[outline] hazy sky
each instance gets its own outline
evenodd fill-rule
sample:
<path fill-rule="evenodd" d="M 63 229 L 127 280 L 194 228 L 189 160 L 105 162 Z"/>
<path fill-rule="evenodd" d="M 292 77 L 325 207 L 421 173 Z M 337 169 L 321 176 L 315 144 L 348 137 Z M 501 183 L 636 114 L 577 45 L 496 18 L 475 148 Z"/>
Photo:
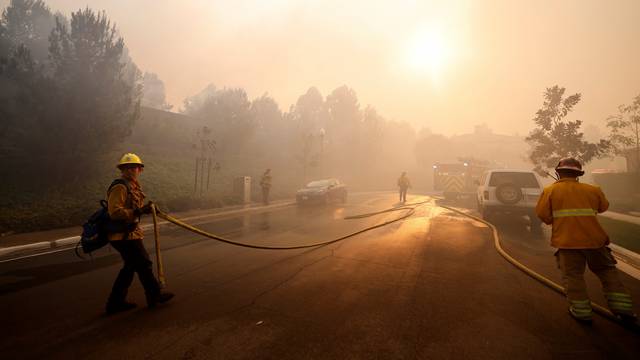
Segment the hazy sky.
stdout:
<path fill-rule="evenodd" d="M 584 98 L 573 117 L 602 127 L 607 116 L 615 112 L 617 105 L 627 102 L 640 91 L 640 0 L 590 1 L 533 0 L 473 1 L 355 1 L 335 0 L 301 1 L 280 0 L 190 1 L 145 0 L 45 0 L 51 7 L 66 14 L 85 6 L 104 11 L 118 26 L 136 62 L 143 70 L 155 72 L 165 81 L 170 102 L 180 107 L 184 98 L 197 92 L 212 82 L 219 87 L 244 87 L 252 99 L 268 91 L 285 111 L 309 86 L 317 86 L 324 95 L 344 83 L 355 89 L 362 105 L 373 104 L 386 118 L 409 121 L 418 128 L 423 126 L 448 134 L 469 132 L 474 124 L 485 122 L 497 132 L 525 134 L 530 128 L 535 111 L 541 106 L 544 88 L 556 84 L 567 87 L 568 92 L 581 92 Z M 3 8 L 9 0 L 1 0 Z"/>

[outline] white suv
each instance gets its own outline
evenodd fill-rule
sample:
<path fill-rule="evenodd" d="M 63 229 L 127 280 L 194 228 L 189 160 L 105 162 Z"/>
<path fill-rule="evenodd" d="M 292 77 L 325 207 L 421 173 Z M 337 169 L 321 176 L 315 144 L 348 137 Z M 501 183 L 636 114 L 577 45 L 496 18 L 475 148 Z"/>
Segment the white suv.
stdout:
<path fill-rule="evenodd" d="M 535 173 L 527 170 L 520 170 L 500 169 L 498 170 L 491 170 L 483 174 L 478 182 L 477 195 L 477 201 L 478 209 L 484 219 L 490 219 L 494 214 L 501 213 L 505 213 L 517 215 L 525 215 L 529 216 L 532 226 L 540 226 L 540 221 L 535 213 L 535 207 L 542 190 L 541 184 Z"/>

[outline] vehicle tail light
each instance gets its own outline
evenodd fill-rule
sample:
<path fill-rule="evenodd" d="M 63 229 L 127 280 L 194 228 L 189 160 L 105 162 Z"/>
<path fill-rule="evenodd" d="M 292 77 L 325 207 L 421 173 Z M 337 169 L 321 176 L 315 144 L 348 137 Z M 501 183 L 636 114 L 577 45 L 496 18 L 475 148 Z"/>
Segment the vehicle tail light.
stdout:
<path fill-rule="evenodd" d="M 489 191 L 484 191 L 483 194 L 483 196 L 485 200 L 489 200 Z"/>

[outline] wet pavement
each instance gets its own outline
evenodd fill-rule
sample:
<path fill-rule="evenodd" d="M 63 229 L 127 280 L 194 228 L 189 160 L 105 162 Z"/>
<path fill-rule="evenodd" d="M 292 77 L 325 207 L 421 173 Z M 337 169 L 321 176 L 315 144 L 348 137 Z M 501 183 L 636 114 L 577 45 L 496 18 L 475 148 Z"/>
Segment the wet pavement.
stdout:
<path fill-rule="evenodd" d="M 222 244 L 170 226 L 161 228 L 161 240 L 169 289 L 177 294 L 173 302 L 149 311 L 143 305 L 144 296 L 136 279 L 129 298 L 141 306 L 136 310 L 108 318 L 102 314 L 104 303 L 121 262 L 114 252 L 102 251 L 92 260 L 80 261 L 69 251 L 0 264 L 0 302 L 4 310 L 0 351 L 7 358 L 47 358 L 274 359 L 320 359 L 581 358 L 637 358 L 640 353 L 640 336 L 598 317 L 590 328 L 576 323 L 567 314 L 565 299 L 511 266 L 495 252 L 489 230 L 485 226 L 428 203 L 418 208 L 414 217 L 317 249 L 274 251 L 249 249 Z M 202 229 L 249 244 L 284 246 L 327 240 L 397 217 L 397 212 L 356 220 L 342 220 L 346 216 L 379 210 L 396 205 L 395 193 L 351 196 L 347 204 L 298 208 L 294 206 L 241 215 L 195 221 Z M 497 223 L 506 249 L 526 264 L 555 279 L 559 278 L 544 232 L 531 232 L 525 219 Z M 640 282 L 630 277 L 623 278 L 636 299 L 640 299 Z M 598 284 L 588 280 L 597 301 Z M 428 199 L 413 196 L 409 202 Z M 145 240 L 152 254 L 150 236 Z"/>

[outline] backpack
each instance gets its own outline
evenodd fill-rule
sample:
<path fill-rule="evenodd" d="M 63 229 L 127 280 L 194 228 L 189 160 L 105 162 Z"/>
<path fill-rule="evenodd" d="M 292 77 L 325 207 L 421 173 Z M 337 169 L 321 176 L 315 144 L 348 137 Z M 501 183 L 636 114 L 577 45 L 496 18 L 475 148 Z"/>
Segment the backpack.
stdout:
<path fill-rule="evenodd" d="M 108 233 L 125 232 L 124 240 L 128 237 L 129 233 L 132 229 L 123 221 L 117 221 L 113 220 L 109 217 L 107 201 L 103 199 L 99 202 L 102 207 L 93 213 L 83 225 L 83 230 L 78 243 L 75 248 L 75 252 L 78 257 L 83 258 L 78 251 L 81 247 L 83 254 L 90 254 L 94 251 L 106 246 L 109 242 Z M 124 179 L 115 179 L 109 187 L 107 193 L 116 185 L 121 184 L 126 186 L 128 195 L 130 192 L 130 187 L 128 181 Z"/>

